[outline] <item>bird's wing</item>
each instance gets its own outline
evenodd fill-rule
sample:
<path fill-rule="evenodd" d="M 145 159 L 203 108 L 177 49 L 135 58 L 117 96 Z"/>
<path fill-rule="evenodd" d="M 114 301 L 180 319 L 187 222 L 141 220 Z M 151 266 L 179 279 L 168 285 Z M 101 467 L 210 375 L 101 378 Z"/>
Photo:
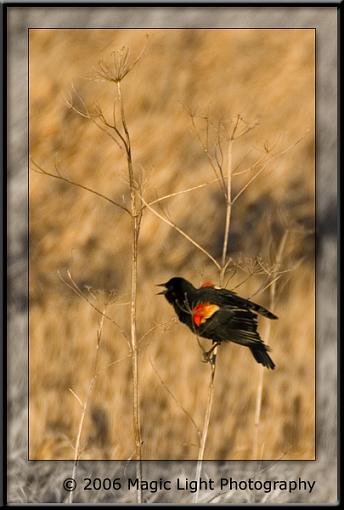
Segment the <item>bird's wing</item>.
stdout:
<path fill-rule="evenodd" d="M 277 319 L 277 316 L 275 315 L 264 307 L 254 302 L 239 296 L 234 292 L 226 289 L 220 289 L 219 292 L 221 296 L 229 305 L 235 305 L 249 308 L 260 314 L 265 317 L 271 319 Z"/>
<path fill-rule="evenodd" d="M 204 337 L 212 339 L 216 341 L 231 341 L 249 346 L 255 343 L 262 341 L 257 330 L 257 314 L 246 308 L 240 308 L 228 305 L 221 308 L 202 324 L 199 326 L 199 334 Z"/>

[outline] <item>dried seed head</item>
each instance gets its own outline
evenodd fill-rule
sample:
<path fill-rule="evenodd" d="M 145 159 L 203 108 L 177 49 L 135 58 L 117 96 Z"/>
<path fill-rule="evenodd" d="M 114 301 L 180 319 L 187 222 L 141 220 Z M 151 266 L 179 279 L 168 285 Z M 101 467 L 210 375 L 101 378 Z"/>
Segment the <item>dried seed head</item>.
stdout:
<path fill-rule="evenodd" d="M 142 57 L 145 49 L 145 45 L 138 57 L 132 62 L 130 62 L 130 51 L 128 47 L 124 46 L 120 49 L 112 52 L 112 61 L 109 65 L 102 60 L 99 61 L 97 73 L 99 77 L 103 79 L 114 83 L 118 83 L 122 81 L 125 77 L 134 67 L 139 61 Z"/>

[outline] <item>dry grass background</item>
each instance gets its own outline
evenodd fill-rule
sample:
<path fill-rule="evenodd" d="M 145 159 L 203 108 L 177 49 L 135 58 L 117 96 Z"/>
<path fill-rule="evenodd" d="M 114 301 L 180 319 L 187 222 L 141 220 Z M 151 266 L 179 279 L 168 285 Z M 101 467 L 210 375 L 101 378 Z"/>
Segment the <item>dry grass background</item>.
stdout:
<path fill-rule="evenodd" d="M 213 174 L 193 132 L 183 104 L 213 118 L 233 118 L 238 112 L 250 122 L 259 121 L 257 128 L 234 145 L 234 163 L 244 169 L 262 154 L 266 143 L 282 149 L 302 140 L 283 156 L 274 160 L 233 206 L 229 250 L 234 262 L 250 257 L 267 256 L 267 237 L 277 246 L 287 223 L 292 226 L 283 264 L 289 268 L 302 258 L 301 264 L 277 283 L 278 298 L 274 310 L 281 319 L 272 325 L 270 342 L 277 370 L 265 373 L 262 414 L 259 437 L 261 459 L 313 459 L 315 454 L 314 363 L 315 334 L 314 329 L 314 30 L 186 30 L 151 30 L 145 57 L 123 82 L 128 121 L 131 130 L 135 168 L 146 178 L 145 196 L 152 198 L 212 180 Z M 91 194 L 30 171 L 30 397 L 30 459 L 71 459 L 80 416 L 80 406 L 68 389 L 72 388 L 82 399 L 86 395 L 95 355 L 98 315 L 90 306 L 72 293 L 58 278 L 57 272 L 69 268 L 80 286 L 116 291 L 117 299 L 107 310 L 125 329 L 129 329 L 129 296 L 130 286 L 129 255 L 130 251 L 129 220 L 122 213 Z M 126 43 L 136 55 L 145 42 L 145 30 L 58 30 L 30 30 L 30 155 L 46 168 L 53 169 L 57 159 L 65 176 L 120 200 L 126 200 L 125 162 L 111 140 L 86 120 L 71 112 L 64 100 L 72 84 L 89 101 L 98 101 L 106 112 L 111 113 L 112 97 L 108 84 L 88 80 L 98 60 Z M 180 323 L 171 322 L 167 328 L 158 328 L 143 339 L 140 361 L 143 459 L 197 459 L 196 431 L 181 405 L 201 427 L 206 400 L 208 367 L 203 363 L 195 337 Z M 127 354 L 127 346 L 112 324 L 105 322 L 100 359 L 104 371 L 97 379 L 82 434 L 82 459 L 129 459 L 134 451 L 131 408 L 130 359 L 108 366 Z M 205 459 L 254 459 L 254 418 L 259 369 L 247 350 L 229 343 L 219 349 L 214 402 Z M 156 292 L 154 285 L 178 274 L 198 283 L 217 276 L 208 260 L 183 238 L 148 212 L 144 214 L 139 250 L 138 335 L 143 335 L 150 327 L 173 317 L 172 309 Z M 166 209 L 174 220 L 218 258 L 221 252 L 225 206 L 216 183 L 206 188 L 170 199 Z M 248 297 L 262 285 L 262 277 L 252 277 L 237 290 Z M 249 173 L 233 178 L 234 194 L 253 175 Z M 239 284 L 246 276 L 240 271 L 229 281 L 229 289 Z M 255 300 L 269 306 L 268 290 L 255 296 Z M 170 397 L 160 378 L 179 402 Z"/>

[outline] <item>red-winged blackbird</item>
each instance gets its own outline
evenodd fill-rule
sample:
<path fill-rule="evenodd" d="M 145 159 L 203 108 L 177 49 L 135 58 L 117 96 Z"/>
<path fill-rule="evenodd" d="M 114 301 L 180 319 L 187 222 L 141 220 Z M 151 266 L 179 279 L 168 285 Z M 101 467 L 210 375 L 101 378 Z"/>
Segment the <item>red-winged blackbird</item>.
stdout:
<path fill-rule="evenodd" d="M 268 368 L 274 369 L 275 365 L 267 351 L 271 349 L 262 341 L 257 330 L 257 312 L 268 319 L 278 319 L 275 315 L 260 305 L 240 297 L 235 293 L 226 289 L 216 287 L 210 282 L 206 282 L 198 289 L 184 278 L 174 277 L 167 282 L 158 286 L 164 286 L 165 290 L 159 293 L 165 295 L 166 299 L 173 307 L 180 321 L 188 326 L 198 336 L 213 340 L 213 347 L 207 354 L 209 355 L 217 345 L 224 341 L 231 341 L 249 347 L 256 361 Z"/>

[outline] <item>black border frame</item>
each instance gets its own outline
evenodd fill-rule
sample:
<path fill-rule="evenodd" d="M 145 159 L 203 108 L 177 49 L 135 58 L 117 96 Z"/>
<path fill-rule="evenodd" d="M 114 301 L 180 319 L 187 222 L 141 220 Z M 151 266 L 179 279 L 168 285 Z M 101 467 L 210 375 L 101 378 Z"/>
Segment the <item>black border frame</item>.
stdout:
<path fill-rule="evenodd" d="M 0 212 L 3 231 L 3 237 L 0 242 L 0 256 L 2 261 L 7 260 L 7 174 L 5 178 L 5 170 L 7 172 L 7 84 L 6 80 L 7 72 L 7 13 L 3 5 L 1 5 L 0 24 L 0 30 L 2 33 L 2 37 L 0 41 L 0 46 L 3 64 L 0 73 L 2 87 L 3 85 L 1 100 L 1 111 L 3 112 L 0 123 L 0 130 L 3 143 L 0 150 L 2 151 L 1 157 L 2 161 L 3 169 L 0 176 L 0 184 L 2 192 L 3 207 Z M 3 419 L 2 426 L 0 429 L 0 453 L 3 476 L 0 481 L 0 495 L 1 501 L 5 503 L 7 500 L 7 419 L 7 325 L 5 315 L 7 312 L 7 264 L 3 266 L 2 283 L 0 294 L 0 301 L 2 313 L 2 367 L 2 380 L 3 390 L 0 396 L 0 401 Z"/>
<path fill-rule="evenodd" d="M 93 2 L 78 3 L 74 2 L 5 2 L 0 5 L 1 11 L 0 28 L 3 34 L 0 47 L 3 58 L 3 65 L 1 71 L 3 87 L 2 99 L 3 113 L 0 123 L 0 130 L 3 140 L 2 151 L 3 149 L 2 159 L 4 172 L 0 177 L 0 186 L 2 183 L 4 210 L 0 213 L 3 224 L 3 238 L 0 242 L 0 255 L 6 256 L 6 262 L 8 257 L 7 246 L 7 175 L 5 178 L 5 168 L 7 172 L 7 129 L 8 125 L 7 108 L 7 85 L 6 81 L 7 73 L 7 22 L 8 8 L 15 7 L 126 7 L 134 6 L 145 7 L 232 7 L 317 7 L 337 7 L 338 42 L 337 53 L 339 57 L 343 46 L 343 35 L 341 9 L 342 1 L 305 1 L 301 2 L 251 1 L 246 1 L 238 2 L 193 3 L 189 2 L 149 2 L 145 3 L 133 2 L 101 2 L 97 3 Z M 5 506 L 7 502 L 7 391 L 7 347 L 5 339 L 7 339 L 7 326 L 5 316 L 5 298 L 7 304 L 7 263 L 2 278 L 3 287 L 0 291 L 0 301 L 3 312 L 2 323 L 3 339 L 3 358 L 2 362 L 3 374 L 3 392 L 0 396 L 0 402 L 3 407 L 3 429 L 0 428 L 0 453 L 2 457 L 3 478 L 0 482 L 0 498 Z M 337 162 L 338 162 L 337 171 L 338 187 L 340 187 L 340 165 L 341 161 L 340 154 L 340 95 L 341 73 L 340 58 L 338 58 L 337 67 L 338 101 Z M 337 240 L 340 240 L 340 194 L 337 198 L 337 224 L 336 228 Z M 338 447 L 338 497 L 340 496 L 340 456 Z M 337 274 L 340 275 L 340 248 L 338 245 L 337 256 Z M 338 446 L 340 446 L 340 412 L 338 418 Z M 339 385 L 338 388 L 337 402 L 339 411 L 341 411 Z M 337 303 L 340 303 L 340 287 L 337 286 Z M 318 232 L 318 213 L 316 209 L 316 235 Z M 318 258 L 317 234 L 315 244 L 316 252 L 316 259 Z M 339 313 L 337 317 L 338 325 L 338 339 L 340 328 Z M 338 342 L 336 351 L 340 354 L 340 346 Z M 317 124 L 315 124 L 316 133 L 317 135 Z M 305 506 L 304 502 L 299 506 Z M 15 507 L 20 505 L 10 505 Z"/>

